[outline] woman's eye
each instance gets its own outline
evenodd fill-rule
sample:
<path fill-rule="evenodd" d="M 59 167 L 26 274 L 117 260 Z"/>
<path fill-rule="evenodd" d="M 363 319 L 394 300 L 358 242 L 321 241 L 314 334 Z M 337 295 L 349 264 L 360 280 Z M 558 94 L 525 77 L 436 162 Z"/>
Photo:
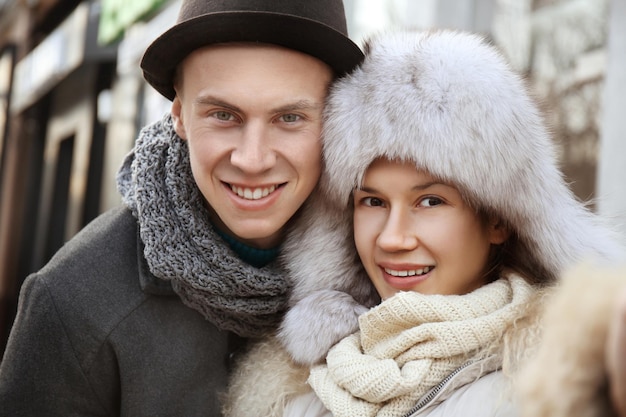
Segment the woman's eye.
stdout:
<path fill-rule="evenodd" d="M 292 123 L 296 122 L 300 120 L 300 116 L 296 114 L 284 114 L 286 115 L 281 116 L 282 120 L 287 123 Z"/>
<path fill-rule="evenodd" d="M 366 197 L 361 200 L 361 202 L 364 206 L 373 207 L 380 207 L 384 205 L 383 201 L 381 199 L 374 197 Z"/>
<path fill-rule="evenodd" d="M 437 197 L 425 197 L 419 201 L 419 206 L 426 207 L 434 207 L 443 204 L 443 200 Z"/>

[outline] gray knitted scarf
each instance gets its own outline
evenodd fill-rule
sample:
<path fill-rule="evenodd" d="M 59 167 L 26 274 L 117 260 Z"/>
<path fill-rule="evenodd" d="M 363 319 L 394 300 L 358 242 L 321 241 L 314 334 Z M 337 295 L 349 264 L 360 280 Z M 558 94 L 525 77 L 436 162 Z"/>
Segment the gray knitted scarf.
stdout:
<path fill-rule="evenodd" d="M 210 222 L 201 194 L 194 181 L 191 170 L 187 144 L 174 132 L 171 116 L 167 115 L 162 120 L 144 128 L 141 132 L 134 148 L 126 158 L 118 174 L 117 184 L 124 203 L 138 220 L 140 237 L 144 245 L 144 255 L 151 273 L 158 278 L 170 281 L 174 290 L 186 305 L 196 310 L 220 329 L 232 331 L 243 337 L 257 337 L 276 327 L 286 306 L 289 286 L 284 269 L 275 261 L 262 268 L 255 268 L 240 260 L 216 232 Z"/>

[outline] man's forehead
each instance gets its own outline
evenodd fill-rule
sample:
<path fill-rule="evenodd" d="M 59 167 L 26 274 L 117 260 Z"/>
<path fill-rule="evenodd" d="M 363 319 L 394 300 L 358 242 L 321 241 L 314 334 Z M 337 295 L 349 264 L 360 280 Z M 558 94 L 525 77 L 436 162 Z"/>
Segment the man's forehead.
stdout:
<path fill-rule="evenodd" d="M 316 57 L 300 51 L 273 44 L 265 43 L 241 42 L 228 42 L 226 43 L 218 43 L 205 46 L 196 49 L 186 56 L 177 67 L 177 72 L 181 72 L 181 67 L 185 67 L 190 62 L 198 60 L 210 61 L 215 60 L 215 64 L 219 65 L 221 61 L 228 57 L 242 56 L 259 57 L 265 61 L 271 61 L 292 62 L 296 61 L 305 63 L 306 70 L 311 71 L 320 71 L 318 68 L 324 68 L 321 71 L 328 72 L 332 77 L 334 73 L 332 69 L 328 64 Z"/>

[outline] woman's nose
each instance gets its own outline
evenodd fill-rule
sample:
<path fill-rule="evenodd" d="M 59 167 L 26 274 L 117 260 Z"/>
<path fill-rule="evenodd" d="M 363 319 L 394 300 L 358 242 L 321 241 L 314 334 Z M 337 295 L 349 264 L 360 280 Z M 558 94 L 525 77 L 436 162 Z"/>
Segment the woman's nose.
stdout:
<path fill-rule="evenodd" d="M 382 249 L 389 252 L 413 250 L 417 247 L 419 242 L 413 226 L 409 220 L 409 214 L 404 210 L 391 210 L 377 239 L 377 245 Z"/>

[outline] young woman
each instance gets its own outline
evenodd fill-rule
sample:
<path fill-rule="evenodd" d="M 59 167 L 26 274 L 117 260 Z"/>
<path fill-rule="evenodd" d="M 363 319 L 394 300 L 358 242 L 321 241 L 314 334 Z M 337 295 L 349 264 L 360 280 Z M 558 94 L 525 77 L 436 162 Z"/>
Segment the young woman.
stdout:
<path fill-rule="evenodd" d="M 430 403 L 429 398 L 449 395 L 461 383 L 489 374 L 448 399 L 440 412 L 447 416 L 456 406 L 461 395 L 472 395 L 471 403 L 464 407 L 465 415 L 492 414 L 503 407 L 497 388 L 502 379 L 493 372 L 501 366 L 497 345 L 501 337 L 520 315 L 534 293 L 533 285 L 519 273 L 500 270 L 509 230 L 505 220 L 487 214 L 486 207 L 474 205 L 455 184 L 417 168 L 414 162 L 377 158 L 366 170 L 360 184 L 353 194 L 355 239 L 356 248 L 369 277 L 382 299 L 381 304 L 360 316 L 358 332 L 343 340 L 331 349 L 324 365 L 312 368 L 309 382 L 326 407 L 336 416 L 404 416 L 418 410 Z M 442 391 L 431 391 L 439 385 Z"/>
<path fill-rule="evenodd" d="M 367 44 L 365 62 L 354 72 L 334 85 L 327 104 L 323 148 L 325 165 L 317 195 L 306 208 L 288 243 L 290 256 L 286 261 L 295 281 L 291 307 L 278 335 L 289 356 L 273 340 L 260 344 L 239 367 L 231 386 L 229 404 L 236 404 L 231 415 L 246 415 L 245 406 L 257 415 L 312 416 L 396 416 L 515 415 L 507 377 L 535 339 L 535 325 L 543 287 L 553 283 L 565 268 L 582 259 L 618 259 L 621 252 L 610 233 L 572 194 L 559 171 L 551 139 L 521 79 L 507 65 L 501 54 L 477 35 L 445 31 L 383 34 Z M 259 385 L 268 400 L 254 401 Z M 370 294 L 373 287 L 381 300 Z"/>

